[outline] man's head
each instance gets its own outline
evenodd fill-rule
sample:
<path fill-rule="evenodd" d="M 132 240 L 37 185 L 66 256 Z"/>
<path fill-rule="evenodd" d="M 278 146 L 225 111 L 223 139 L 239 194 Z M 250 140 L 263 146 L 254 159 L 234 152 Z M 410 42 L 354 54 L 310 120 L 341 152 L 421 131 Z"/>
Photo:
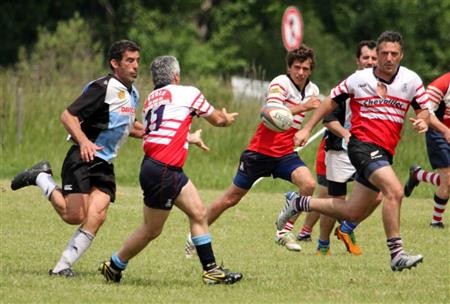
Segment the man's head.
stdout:
<path fill-rule="evenodd" d="M 378 37 L 376 50 L 378 58 L 376 71 L 383 77 L 392 77 L 396 72 L 398 68 L 403 57 L 403 39 L 400 33 L 396 32 L 389 31 L 385 31 Z"/>
<path fill-rule="evenodd" d="M 137 77 L 140 58 L 140 50 L 139 46 L 135 43 L 131 41 L 127 40 L 121 40 L 113 43 L 110 48 L 108 52 L 108 58 L 110 66 L 116 77 L 117 77 L 127 85 L 131 85 L 135 81 Z"/>
<path fill-rule="evenodd" d="M 164 56 L 160 56 L 154 59 L 150 66 L 154 86 L 162 86 L 170 84 L 178 84 L 180 81 L 180 68 L 178 60 L 173 56 L 166 55 Z"/>
<path fill-rule="evenodd" d="M 363 40 L 358 43 L 356 51 L 356 59 L 357 69 L 360 70 L 362 69 L 374 67 L 376 64 L 377 59 L 376 46 L 376 42 L 372 40 Z"/>
<path fill-rule="evenodd" d="M 297 49 L 293 50 L 288 53 L 286 57 L 286 61 L 288 68 L 288 73 L 291 78 L 297 86 L 303 87 L 310 76 L 314 67 L 315 63 L 315 57 L 314 50 L 303 44 Z"/>

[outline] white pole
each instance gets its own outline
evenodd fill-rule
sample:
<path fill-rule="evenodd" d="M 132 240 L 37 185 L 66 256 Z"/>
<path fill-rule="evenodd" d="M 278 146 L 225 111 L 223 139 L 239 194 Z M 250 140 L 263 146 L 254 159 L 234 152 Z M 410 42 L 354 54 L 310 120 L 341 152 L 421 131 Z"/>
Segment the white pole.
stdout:
<path fill-rule="evenodd" d="M 302 150 L 309 144 L 315 140 L 323 134 L 327 129 L 324 127 L 321 129 L 308 139 L 308 140 L 304 146 L 300 147 L 296 147 L 294 151 L 297 152 Z M 264 177 L 260 177 L 253 183 L 252 188 L 264 179 Z"/>

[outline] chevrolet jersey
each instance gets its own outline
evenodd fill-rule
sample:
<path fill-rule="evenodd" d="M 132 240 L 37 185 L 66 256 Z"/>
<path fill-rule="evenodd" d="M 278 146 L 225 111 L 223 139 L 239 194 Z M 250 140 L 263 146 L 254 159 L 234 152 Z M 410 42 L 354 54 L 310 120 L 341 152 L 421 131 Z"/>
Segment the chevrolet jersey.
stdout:
<path fill-rule="evenodd" d="M 294 143 L 293 138 L 295 134 L 300 128 L 306 113 L 300 113 L 293 116 L 294 123 L 291 128 L 283 132 L 276 132 L 269 129 L 261 122 L 258 126 L 256 131 L 247 148 L 249 150 L 273 157 L 280 157 L 288 154 L 294 152 Z M 266 100 L 267 103 L 271 102 L 283 104 L 289 108 L 295 105 L 303 104 L 307 101 L 309 97 L 319 95 L 319 89 L 315 84 L 308 80 L 303 90 L 299 89 L 290 78 L 288 75 L 280 75 L 273 79 L 269 85 Z"/>
<path fill-rule="evenodd" d="M 104 147 L 96 152 L 95 156 L 103 159 L 108 162 L 112 162 L 117 155 L 119 149 L 126 140 L 129 134 L 130 130 L 134 125 L 136 109 L 138 105 L 139 97 L 137 89 L 132 85 L 129 89 L 119 80 L 112 75 L 109 75 L 90 82 L 84 89 L 82 93 L 67 109 L 72 115 L 77 116 L 81 123 L 81 128 L 88 138 L 98 146 Z"/>
<path fill-rule="evenodd" d="M 188 136 L 193 116 L 197 115 L 201 117 L 206 117 L 212 114 L 214 107 L 207 101 L 202 93 L 197 88 L 190 86 L 172 85 L 168 85 L 155 90 L 150 93 L 144 105 L 143 112 L 145 133 L 144 136 L 144 151 L 146 155 L 165 164 L 181 168 L 184 164 L 187 155 L 188 147 Z"/>
<path fill-rule="evenodd" d="M 372 68 L 357 71 L 351 75 L 332 90 L 330 97 L 336 102 L 345 102 L 347 98 L 351 98 L 349 104 L 352 116 L 350 132 L 361 141 L 373 143 L 383 148 L 393 155 L 395 154 L 395 148 L 399 141 L 406 114 L 411 104 L 414 109 L 429 109 L 429 99 L 426 93 L 420 78 L 416 73 L 404 67 L 400 67 L 389 83 L 376 77 Z"/>

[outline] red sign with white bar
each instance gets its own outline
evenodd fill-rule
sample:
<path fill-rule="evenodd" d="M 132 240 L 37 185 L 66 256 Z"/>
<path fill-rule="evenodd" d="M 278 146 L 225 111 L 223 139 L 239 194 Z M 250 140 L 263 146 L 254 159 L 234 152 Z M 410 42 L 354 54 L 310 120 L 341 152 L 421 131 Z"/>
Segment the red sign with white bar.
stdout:
<path fill-rule="evenodd" d="M 285 11 L 282 18 L 282 27 L 281 25 L 283 43 L 286 49 L 290 51 L 299 47 L 302 41 L 303 35 L 303 21 L 300 13 L 298 9 L 293 6 L 289 6 Z"/>

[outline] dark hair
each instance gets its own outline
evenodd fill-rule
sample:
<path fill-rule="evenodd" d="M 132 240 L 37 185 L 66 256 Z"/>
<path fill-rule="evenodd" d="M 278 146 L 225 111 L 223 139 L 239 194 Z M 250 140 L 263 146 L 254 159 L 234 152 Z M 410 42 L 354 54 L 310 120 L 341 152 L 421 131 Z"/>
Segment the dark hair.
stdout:
<path fill-rule="evenodd" d="M 314 50 L 304 44 L 303 43 L 300 47 L 289 52 L 286 56 L 286 62 L 289 68 L 290 67 L 291 67 L 295 60 L 299 60 L 301 62 L 307 61 L 308 57 L 311 61 L 311 71 L 314 67 L 315 63 L 315 57 Z"/>
<path fill-rule="evenodd" d="M 375 41 L 373 40 L 363 40 L 359 42 L 356 49 L 356 58 L 359 58 L 361 55 L 361 51 L 364 46 L 372 50 L 376 48 L 377 45 Z"/>
<path fill-rule="evenodd" d="M 401 34 L 397 32 L 391 31 L 385 31 L 378 37 L 377 42 L 377 51 L 381 43 L 386 42 L 400 43 L 399 44 L 402 51 L 403 49 L 403 38 Z"/>
<path fill-rule="evenodd" d="M 114 42 L 109 49 L 108 54 L 108 61 L 112 70 L 114 70 L 110 62 L 114 59 L 118 62 L 122 60 L 123 55 L 126 51 L 130 51 L 134 52 L 136 51 L 140 51 L 140 49 L 138 45 L 134 42 L 129 40 L 120 40 L 115 42 Z"/>

